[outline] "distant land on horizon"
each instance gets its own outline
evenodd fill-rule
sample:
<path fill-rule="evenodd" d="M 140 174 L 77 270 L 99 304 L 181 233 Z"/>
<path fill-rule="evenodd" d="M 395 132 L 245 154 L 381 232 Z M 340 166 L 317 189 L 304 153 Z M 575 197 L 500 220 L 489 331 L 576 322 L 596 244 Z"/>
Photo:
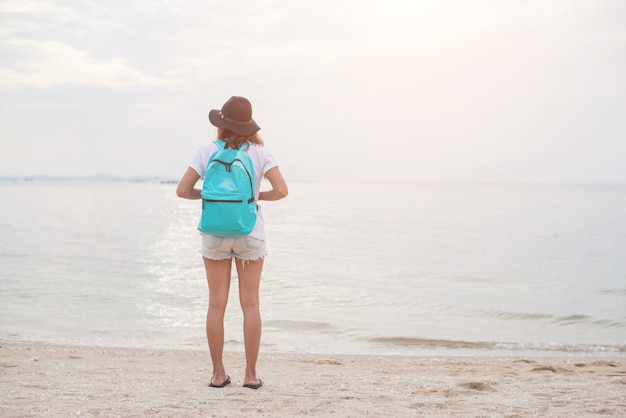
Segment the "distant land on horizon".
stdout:
<path fill-rule="evenodd" d="M 157 176 L 120 176 L 104 173 L 99 173 L 97 174 L 82 176 L 57 176 L 53 175 L 15 176 L 0 176 L 0 181 L 114 181 L 147 182 L 155 182 L 168 183 L 177 182 L 178 180 L 171 177 Z"/>
<path fill-rule="evenodd" d="M 178 183 L 179 178 L 164 176 L 122 176 L 105 173 L 98 173 L 90 175 L 69 175 L 65 176 L 57 175 L 0 175 L 0 181 L 100 181 L 104 182 L 108 181 L 113 182 L 151 182 L 167 184 Z M 401 181 L 397 183 L 434 184 L 460 184 L 505 185 L 570 186 L 597 186 L 620 187 L 626 186 L 626 183 L 615 182 L 594 183 L 592 182 L 587 183 L 577 182 L 566 183 L 552 182 L 509 182 L 487 181 Z M 375 184 L 396 183 L 392 181 L 361 181 L 339 180 L 335 181 L 313 180 L 294 180 L 293 183 L 370 183 Z"/>

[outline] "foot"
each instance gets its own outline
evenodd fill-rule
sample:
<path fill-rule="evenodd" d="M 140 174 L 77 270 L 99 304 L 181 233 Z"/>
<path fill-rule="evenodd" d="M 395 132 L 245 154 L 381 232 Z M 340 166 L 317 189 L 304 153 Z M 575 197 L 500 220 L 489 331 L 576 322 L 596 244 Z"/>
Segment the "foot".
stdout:
<path fill-rule="evenodd" d="M 261 379 L 259 379 L 257 383 L 244 384 L 243 387 L 253 389 L 258 389 L 263 386 L 263 383 Z"/>
<path fill-rule="evenodd" d="M 214 383 L 214 379 L 212 377 L 210 381 L 209 387 L 222 388 L 226 386 L 231 383 L 230 377 L 231 376 L 227 375 L 225 380 L 220 384 Z"/>

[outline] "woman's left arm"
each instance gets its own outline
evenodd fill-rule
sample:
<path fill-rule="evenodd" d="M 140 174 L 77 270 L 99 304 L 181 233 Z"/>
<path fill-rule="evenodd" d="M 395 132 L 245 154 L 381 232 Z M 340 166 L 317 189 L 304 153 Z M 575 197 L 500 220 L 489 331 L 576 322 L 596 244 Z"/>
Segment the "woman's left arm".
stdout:
<path fill-rule="evenodd" d="M 178 184 L 176 191 L 177 196 L 182 198 L 189 199 L 201 199 L 201 190 L 194 187 L 200 178 L 200 177 L 196 171 L 189 166 L 187 170 L 183 175 Z"/>

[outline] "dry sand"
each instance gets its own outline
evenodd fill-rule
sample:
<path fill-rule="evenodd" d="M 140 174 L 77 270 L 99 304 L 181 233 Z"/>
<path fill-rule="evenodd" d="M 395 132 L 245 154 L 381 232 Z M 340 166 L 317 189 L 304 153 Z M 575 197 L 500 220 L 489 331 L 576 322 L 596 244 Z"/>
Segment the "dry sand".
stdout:
<path fill-rule="evenodd" d="M 123 416 L 237 417 L 256 416 L 282 417 L 305 416 L 354 417 L 370 416 L 417 417 L 444 416 L 465 417 L 581 417 L 626 416 L 626 358 L 621 355 L 613 357 L 491 357 L 487 356 L 453 357 L 365 356 L 350 355 L 262 354 L 259 360 L 259 374 L 265 382 L 264 387 L 256 391 L 241 387 L 244 362 L 242 353 L 226 353 L 225 358 L 233 383 L 222 390 L 208 387 L 211 371 L 208 351 L 187 351 L 85 347 L 30 343 L 0 342 L 0 417 L 18 417 Z"/>

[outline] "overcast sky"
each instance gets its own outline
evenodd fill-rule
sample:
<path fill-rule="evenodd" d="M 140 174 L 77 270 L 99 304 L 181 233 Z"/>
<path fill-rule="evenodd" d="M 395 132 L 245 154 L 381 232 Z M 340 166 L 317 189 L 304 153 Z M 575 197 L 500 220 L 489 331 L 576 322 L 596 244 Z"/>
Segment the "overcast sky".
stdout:
<path fill-rule="evenodd" d="M 209 109 L 218 108 L 233 94 L 250 98 L 262 137 L 276 155 L 287 180 L 481 181 L 583 183 L 626 183 L 626 3 L 622 0 L 210 0 L 0 0 L 0 175 L 88 175 L 105 172 L 116 175 L 180 177 L 196 147 L 214 138 L 215 130 L 206 119 Z"/>

